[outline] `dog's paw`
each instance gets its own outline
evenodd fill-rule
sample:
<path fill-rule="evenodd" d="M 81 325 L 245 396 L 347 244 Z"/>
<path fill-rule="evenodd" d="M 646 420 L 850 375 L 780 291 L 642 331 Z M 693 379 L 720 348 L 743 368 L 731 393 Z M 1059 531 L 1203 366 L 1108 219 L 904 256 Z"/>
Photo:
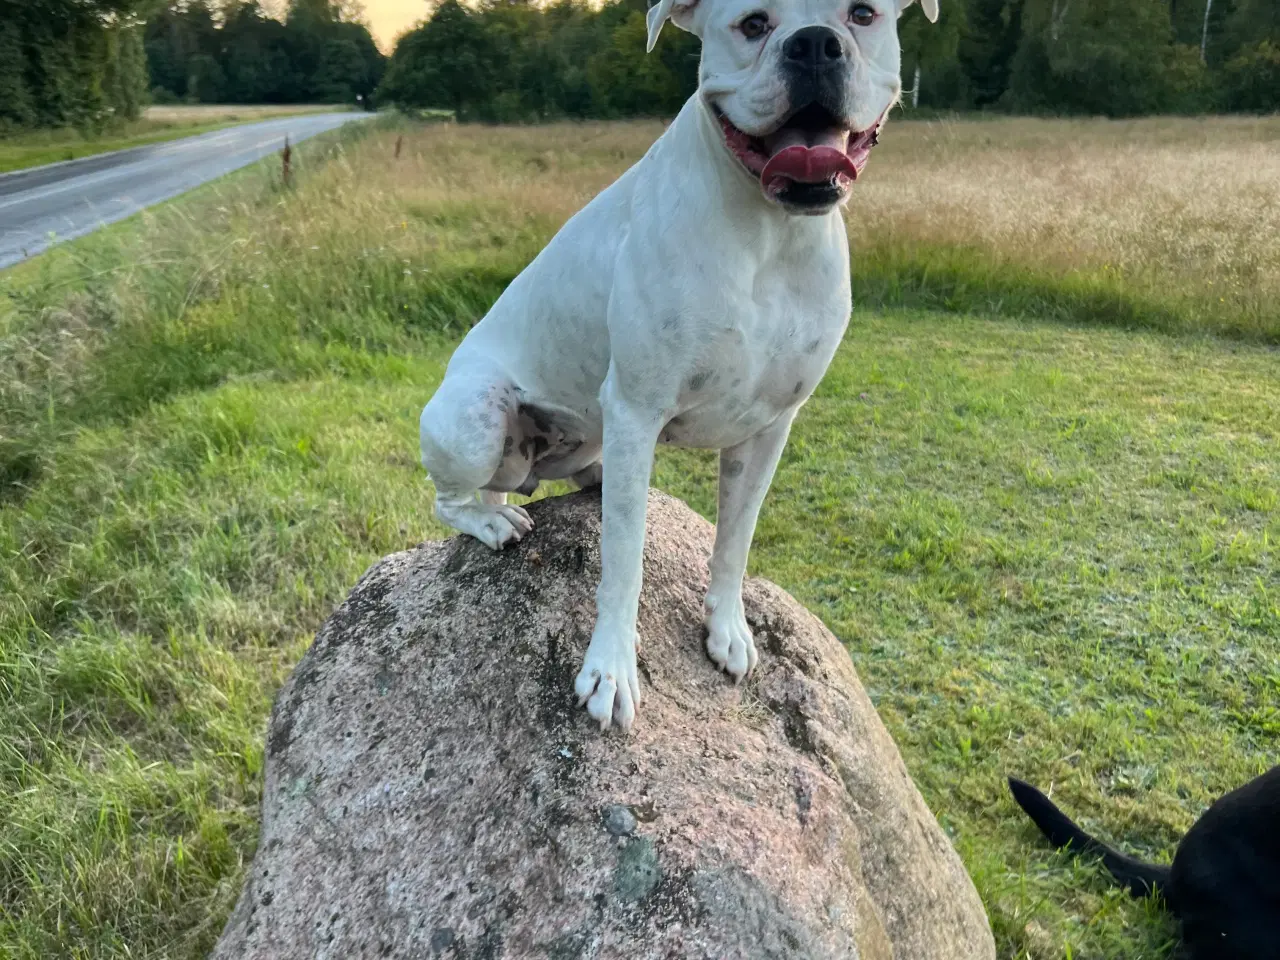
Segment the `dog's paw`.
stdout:
<path fill-rule="evenodd" d="M 575 689 L 580 705 L 585 704 L 589 715 L 606 731 L 613 724 L 625 731 L 629 730 L 634 720 L 640 697 L 634 636 L 621 636 L 602 631 L 598 626 L 586 653 L 583 665 L 575 681 Z"/>
<path fill-rule="evenodd" d="M 755 668 L 758 658 L 752 631 L 746 619 L 740 595 L 721 598 L 709 594 L 706 601 L 707 615 L 705 623 L 707 631 L 706 648 L 708 655 L 717 666 L 731 675 L 738 683 Z"/>
<path fill-rule="evenodd" d="M 518 541 L 534 527 L 533 521 L 523 507 L 506 504 L 491 504 L 472 501 L 460 504 L 438 505 L 437 516 L 444 522 L 463 533 L 469 534 L 496 551 L 513 540 Z"/>

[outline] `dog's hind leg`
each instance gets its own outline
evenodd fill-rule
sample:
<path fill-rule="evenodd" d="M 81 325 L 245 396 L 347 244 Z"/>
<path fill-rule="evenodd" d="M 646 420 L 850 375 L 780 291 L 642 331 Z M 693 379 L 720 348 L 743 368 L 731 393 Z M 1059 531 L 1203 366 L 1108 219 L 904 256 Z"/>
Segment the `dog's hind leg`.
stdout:
<path fill-rule="evenodd" d="M 589 465 L 574 473 L 570 479 L 581 489 L 588 489 L 602 486 L 602 465 L 598 462 Z"/>
<path fill-rule="evenodd" d="M 515 387 L 503 379 L 467 371 L 448 376 L 425 407 L 420 420 L 421 459 L 436 487 L 435 513 L 442 522 L 498 550 L 512 540 L 520 540 L 534 525 L 523 507 L 506 504 L 505 489 L 514 489 L 528 473 L 528 464 L 514 452 L 517 442 L 512 432 L 518 419 Z M 521 477 L 511 484 L 508 475 L 522 472 Z"/>

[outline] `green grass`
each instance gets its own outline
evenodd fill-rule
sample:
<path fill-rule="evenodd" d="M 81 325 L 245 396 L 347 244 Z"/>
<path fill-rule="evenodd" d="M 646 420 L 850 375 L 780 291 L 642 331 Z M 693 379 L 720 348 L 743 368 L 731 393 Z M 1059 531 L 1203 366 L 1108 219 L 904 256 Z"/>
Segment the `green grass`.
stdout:
<path fill-rule="evenodd" d="M 132 148 L 215 131 L 231 126 L 295 112 L 308 112 L 316 108 L 307 107 L 270 109 L 249 106 L 241 108 L 227 108 L 211 111 L 207 109 L 173 107 L 163 108 L 159 120 L 145 116 L 136 121 L 113 125 L 98 133 L 68 128 L 0 134 L 0 174 L 51 163 L 78 159 L 102 153 Z"/>
<path fill-rule="evenodd" d="M 1210 309 L 1175 290 L 1144 290 L 1118 272 L 1078 267 L 1060 272 L 1033 266 L 995 261 L 980 247 L 913 241 L 905 243 L 873 242 L 861 255 L 854 285 L 855 302 L 887 308 L 907 308 L 954 313 L 994 314 L 1138 330 L 1144 329 L 1176 333 L 1205 334 L 1280 344 L 1280 316 L 1268 306 L 1250 304 L 1251 309 L 1226 308 Z"/>
<path fill-rule="evenodd" d="M 1094 870 L 1074 870 L 1048 853 L 1006 795 L 1002 778 L 1013 773 L 1047 786 L 1089 826 L 1145 855 L 1162 859 L 1207 803 L 1275 763 L 1280 735 L 1280 380 L 1274 351 L 983 319 L 903 314 L 861 317 L 797 428 L 757 532 L 753 568 L 790 589 L 844 640 L 925 796 L 956 839 L 987 902 L 1004 957 L 1031 946 L 1041 955 L 1153 957 L 1172 932 L 1164 919 L 1126 901 Z M 713 464 L 702 456 L 680 452 L 659 460 L 658 483 L 714 517 Z"/>
<path fill-rule="evenodd" d="M 0 957 L 201 957 L 216 937 L 253 853 L 269 700 L 323 618 L 375 558 L 442 534 L 416 454 L 416 419 L 458 336 L 556 227 L 563 200 L 542 198 L 520 170 L 531 154 L 540 177 L 587 193 L 630 155 L 608 137 L 534 152 L 500 132 L 488 133 L 516 200 L 432 183 L 430 152 L 453 132 L 409 133 L 405 160 L 390 159 L 398 130 L 383 124 L 331 134 L 300 147 L 296 191 L 281 190 L 268 164 L 0 275 L 0 769 Z M 1275 762 L 1280 735 L 1280 359 L 1264 342 L 1113 329 L 1045 277 L 1044 319 L 1008 315 L 894 306 L 858 310 L 832 369 L 800 418 L 763 513 L 751 564 L 817 612 L 846 644 L 925 797 L 959 847 L 988 906 L 1002 958 L 1169 958 L 1174 928 L 1153 904 L 1128 901 L 1092 866 L 1050 853 L 1006 796 L 1002 777 L 1012 772 L 1047 786 L 1087 826 L 1141 854 L 1166 859 L 1178 837 L 1212 798 Z M 711 454 L 663 449 L 655 482 L 714 517 L 715 471 Z M 501 192 L 484 156 L 471 156 L 474 175 Z"/>

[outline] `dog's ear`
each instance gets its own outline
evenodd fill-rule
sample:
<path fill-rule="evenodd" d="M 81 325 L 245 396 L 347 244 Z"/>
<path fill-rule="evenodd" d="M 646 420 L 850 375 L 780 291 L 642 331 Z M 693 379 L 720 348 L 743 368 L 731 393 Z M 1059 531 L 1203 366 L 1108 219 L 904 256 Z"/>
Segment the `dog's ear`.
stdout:
<path fill-rule="evenodd" d="M 669 19 L 679 27 L 692 32 L 692 14 L 699 0 L 658 0 L 650 5 L 646 15 L 647 31 L 647 52 L 651 52 L 654 48 L 664 23 Z"/>
<path fill-rule="evenodd" d="M 939 16 L 938 0 L 920 0 L 922 9 L 927 19 L 932 23 L 936 23 Z M 899 16 L 910 6 L 913 0 L 900 0 L 899 5 Z"/>

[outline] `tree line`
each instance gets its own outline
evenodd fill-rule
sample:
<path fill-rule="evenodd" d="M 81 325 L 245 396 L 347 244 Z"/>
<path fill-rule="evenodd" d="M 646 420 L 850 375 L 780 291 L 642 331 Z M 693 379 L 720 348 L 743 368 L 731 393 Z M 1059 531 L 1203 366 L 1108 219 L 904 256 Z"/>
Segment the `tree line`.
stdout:
<path fill-rule="evenodd" d="M 609 117 L 674 114 L 696 85 L 699 49 L 696 39 L 674 29 L 652 53 L 647 55 L 644 0 L 616 0 L 595 8 L 570 0 L 539 6 L 518 0 L 497 0 L 466 7 L 454 0 L 444 0 L 425 23 L 399 38 L 380 92 L 381 100 L 412 108 L 440 108 L 454 111 L 462 119 L 519 122 L 561 117 Z"/>
<path fill-rule="evenodd" d="M 352 103 L 370 99 L 379 85 L 387 61 L 358 17 L 359 7 L 349 0 L 289 0 L 279 19 L 268 15 L 260 0 L 0 0 L 0 133 L 15 128 L 74 126 L 93 129 L 136 118 L 147 102 L 292 103 L 309 102 Z"/>
<path fill-rule="evenodd" d="M 0 0 L 0 130 L 35 126 L 100 125 L 115 117 L 135 118 L 147 98 L 148 76 L 142 36 L 146 0 Z"/>
<path fill-rule="evenodd" d="M 281 19 L 270 17 L 259 0 L 171 0 L 150 18 L 145 28 L 145 50 L 155 100 L 218 103 L 354 103 L 370 99 L 381 80 L 386 61 L 365 25 L 357 20 L 359 8 L 336 0 L 290 0 Z"/>
<path fill-rule="evenodd" d="M 1160 112 L 1269 111 L 1280 110 L 1280 0 L 943 0 L 941 22 L 929 25 L 915 6 L 900 21 L 907 105 L 931 109 L 1126 116 Z M 596 8 L 571 0 L 536 3 L 523 0 L 442 1 L 426 21 L 399 39 L 380 90 L 381 99 L 408 107 L 449 109 L 465 120 L 531 121 L 561 117 L 606 117 L 673 114 L 695 88 L 698 42 L 677 30 L 665 33 L 655 53 L 645 56 L 644 0 L 614 0 Z"/>
<path fill-rule="evenodd" d="M 908 28 L 903 69 L 921 68 L 920 104 L 943 108 L 1000 108 L 1023 113 L 1059 113 L 1128 116 L 1160 112 L 1269 111 L 1280 109 L 1280 4 L 1275 0 L 968 0 L 951 6 L 943 30 L 931 38 L 918 19 Z"/>
<path fill-rule="evenodd" d="M 258 103 L 378 101 L 408 108 L 443 108 L 466 120 L 521 122 L 566 118 L 672 115 L 695 88 L 699 45 L 689 35 L 669 30 L 653 54 L 645 54 L 645 0 L 466 0 L 422 4 L 429 16 L 400 38 L 388 63 L 360 19 L 357 0 L 285 0 L 277 18 L 258 0 L 0 0 L 0 129 L 33 126 L 96 126 L 136 116 L 147 100 Z M 1125 116 L 1159 112 L 1280 111 L 1280 0 L 943 0 L 941 22 L 929 25 L 913 6 L 900 23 L 907 106 L 933 109 Z"/>

